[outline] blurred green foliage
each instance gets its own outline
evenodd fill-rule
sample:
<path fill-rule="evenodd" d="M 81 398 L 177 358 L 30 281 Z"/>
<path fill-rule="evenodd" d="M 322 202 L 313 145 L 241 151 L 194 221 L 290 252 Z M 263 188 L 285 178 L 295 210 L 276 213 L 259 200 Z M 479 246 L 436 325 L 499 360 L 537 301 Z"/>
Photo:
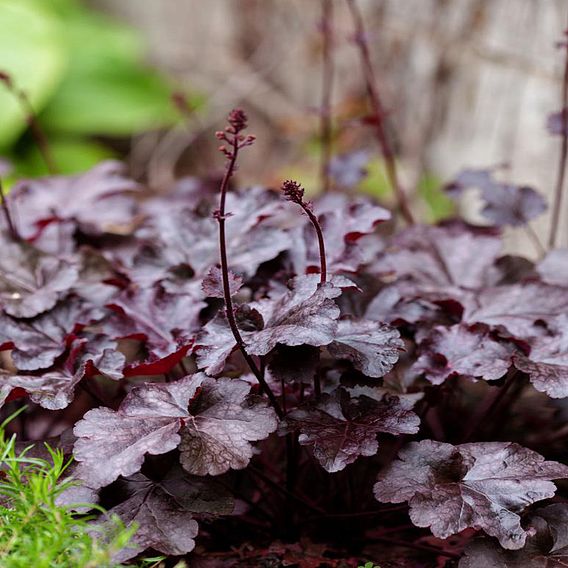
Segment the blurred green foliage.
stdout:
<path fill-rule="evenodd" d="M 172 85 L 161 74 L 144 64 L 144 45 L 141 37 L 132 29 L 88 8 L 79 0 L 0 0 L 0 70 L 10 73 L 16 86 L 26 93 L 51 143 L 58 169 L 64 174 L 86 169 L 101 159 L 112 155 L 112 151 L 93 138 L 126 137 L 136 133 L 172 125 L 181 118 L 171 103 Z M 32 143 L 25 134 L 28 127 L 25 115 L 13 94 L 0 87 L 0 154 L 12 158 L 18 174 L 37 175 L 45 173 L 45 167 Z"/>

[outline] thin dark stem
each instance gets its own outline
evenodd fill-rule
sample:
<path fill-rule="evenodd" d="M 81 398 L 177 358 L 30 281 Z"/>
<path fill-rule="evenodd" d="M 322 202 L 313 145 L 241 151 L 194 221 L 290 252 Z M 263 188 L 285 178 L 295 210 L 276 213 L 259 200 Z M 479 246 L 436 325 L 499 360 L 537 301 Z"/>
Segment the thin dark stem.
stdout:
<path fill-rule="evenodd" d="M 320 261 L 320 283 L 324 283 L 327 278 L 327 268 L 325 247 L 325 243 L 322 229 L 318 219 L 313 212 L 311 202 L 304 201 L 304 190 L 300 184 L 293 180 L 287 180 L 282 183 L 281 188 L 286 199 L 300 206 L 308 217 L 316 232 L 318 241 Z"/>
<path fill-rule="evenodd" d="M 14 240 L 21 240 L 18 231 L 12 218 L 4 192 L 3 187 L 2 181 L 0 179 L 0 197 L 1 205 L 6 221 L 10 235 Z"/>
<path fill-rule="evenodd" d="M 306 213 L 312 224 L 315 230 L 317 235 L 319 251 L 320 261 L 320 282 L 323 283 L 327 280 L 327 268 L 325 247 L 325 243 L 322 229 L 320 224 L 317 218 L 311 209 L 305 203 L 301 205 L 303 209 Z"/>
<path fill-rule="evenodd" d="M 11 93 L 17 98 L 24 112 L 26 122 L 28 125 L 41 155 L 47 167 L 48 172 L 53 175 L 58 173 L 46 135 L 36 117 L 35 112 L 28 97 L 24 91 L 16 86 L 10 76 L 4 72 L 0 72 L 0 79 Z"/>
<path fill-rule="evenodd" d="M 367 538 L 366 540 L 382 542 L 419 551 L 423 551 L 455 559 L 461 558 L 459 554 L 446 551 L 438 548 L 425 545 L 392 538 L 391 536 L 379 537 L 381 536 L 372 536 Z"/>
<path fill-rule="evenodd" d="M 410 209 L 406 195 L 399 181 L 398 172 L 394 153 L 388 138 L 385 127 L 385 114 L 378 87 L 378 83 L 372 63 L 364 25 L 363 19 L 355 0 L 347 0 L 348 5 L 355 28 L 355 41 L 359 49 L 368 99 L 372 109 L 376 135 L 384 159 L 387 176 L 395 194 L 398 207 L 403 217 L 408 224 L 414 224 L 414 217 Z"/>
<path fill-rule="evenodd" d="M 329 166 L 331 158 L 332 142 L 332 123 L 331 104 L 334 76 L 334 68 L 332 55 L 333 41 L 333 0 L 322 0 L 322 22 L 323 48 L 322 77 L 322 102 L 320 110 L 320 124 L 322 149 L 321 162 L 321 172 L 322 190 L 326 193 L 330 188 L 330 177 Z"/>
<path fill-rule="evenodd" d="M 485 401 L 479 410 L 474 416 L 468 428 L 465 432 L 462 439 L 463 442 L 468 442 L 481 425 L 490 417 L 493 412 L 499 405 L 518 377 L 518 372 L 514 369 L 509 371 L 506 377 L 504 385 L 500 388 L 497 394 L 490 397 Z"/>
<path fill-rule="evenodd" d="M 550 248 L 555 248 L 557 241 L 562 201 L 568 154 L 568 41 L 565 46 L 565 60 L 562 91 L 561 125 L 562 139 L 560 159 L 559 161 L 552 213 L 552 217 L 548 244 Z"/>
<path fill-rule="evenodd" d="M 350 519 L 361 519 L 370 518 L 383 515 L 392 512 L 399 512 L 408 509 L 408 505 L 398 505 L 390 507 L 386 507 L 378 510 L 349 513 L 332 513 L 320 515 L 316 517 L 311 517 L 301 521 L 302 524 L 306 524 L 314 522 L 319 523 L 325 519 L 333 520 Z M 414 528 L 414 525 L 405 526 L 404 528 Z M 399 526 L 396 530 L 400 530 Z"/>
<path fill-rule="evenodd" d="M 261 471 L 254 467 L 249 465 L 248 469 L 262 480 L 268 485 L 277 491 L 307 508 L 319 514 L 323 514 L 325 512 L 321 508 L 313 504 L 296 494 L 291 492 L 286 488 L 272 480 Z"/>
<path fill-rule="evenodd" d="M 246 349 L 244 342 L 237 325 L 230 290 L 229 271 L 227 254 L 225 225 L 226 219 L 226 196 L 230 179 L 234 173 L 238 154 L 240 148 L 238 136 L 236 134 L 232 141 L 232 149 L 223 179 L 220 188 L 220 195 L 219 210 L 216 215 L 219 226 L 219 246 L 224 298 L 225 304 L 227 321 L 240 351 L 247 364 L 257 379 L 262 389 L 267 395 L 272 406 L 279 417 L 282 418 L 284 414 L 278 403 L 277 399 L 267 383 L 262 372 Z"/>

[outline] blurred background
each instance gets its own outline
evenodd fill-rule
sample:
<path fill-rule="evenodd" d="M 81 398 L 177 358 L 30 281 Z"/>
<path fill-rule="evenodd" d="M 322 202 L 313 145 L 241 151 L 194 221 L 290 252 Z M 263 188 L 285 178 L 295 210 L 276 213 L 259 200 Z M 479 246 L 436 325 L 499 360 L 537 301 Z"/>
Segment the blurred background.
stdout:
<path fill-rule="evenodd" d="M 259 140 L 243 159 L 240 175 L 244 182 L 273 184 L 285 177 L 297 177 L 312 192 L 318 191 L 320 159 L 319 112 L 322 102 L 322 3 L 315 0 L 0 0 L 0 69 L 10 72 L 15 84 L 26 92 L 49 141 L 60 172 L 77 172 L 108 156 L 127 160 L 134 176 L 159 189 L 181 175 L 209 175 L 222 166 L 213 134 L 231 107 L 241 105 L 249 112 L 251 128 Z M 554 188 L 561 141 L 546 130 L 547 115 L 560 109 L 564 54 L 558 46 L 568 21 L 567 0 L 359 0 L 404 185 L 413 195 L 413 206 L 425 220 L 436 220 L 452 213 L 452 207 L 439 188 L 463 167 L 487 167 L 506 163 L 503 180 L 532 185 L 550 197 Z M 333 60 L 336 68 L 332 91 L 333 151 L 336 156 L 354 152 L 369 174 L 354 185 L 389 202 L 390 190 L 384 175 L 380 153 L 365 118 L 368 113 L 359 55 L 353 40 L 353 23 L 344 0 L 332 0 Z M 12 176 L 46 174 L 23 114 L 13 95 L 0 88 L 0 153 L 13 163 Z M 523 236 L 512 232 L 507 240 L 513 249 L 531 247 Z M 546 240 L 548 215 L 535 223 L 535 230 Z M 564 216 L 562 244 L 568 244 Z"/>

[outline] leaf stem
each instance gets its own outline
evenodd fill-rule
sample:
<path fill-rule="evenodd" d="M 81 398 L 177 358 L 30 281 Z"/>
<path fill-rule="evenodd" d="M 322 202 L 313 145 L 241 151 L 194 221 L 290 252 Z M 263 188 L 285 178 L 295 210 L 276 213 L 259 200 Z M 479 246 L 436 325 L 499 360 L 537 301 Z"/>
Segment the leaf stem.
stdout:
<path fill-rule="evenodd" d="M 333 43 L 333 0 L 322 0 L 322 21 L 321 21 L 323 41 L 322 84 L 322 101 L 320 111 L 320 123 L 322 150 L 321 159 L 321 169 L 320 173 L 323 192 L 328 192 L 330 188 L 330 177 L 329 166 L 331 158 L 332 142 L 332 127 L 331 102 L 334 79 L 334 67 L 332 55 Z"/>
<path fill-rule="evenodd" d="M 260 470 L 253 466 L 249 465 L 248 469 L 267 484 L 279 492 L 314 512 L 322 515 L 325 511 L 316 505 L 301 497 L 296 494 L 291 492 L 286 488 L 274 481 Z"/>
<path fill-rule="evenodd" d="M 548 244 L 550 249 L 554 248 L 557 244 L 560 215 L 560 211 L 562 203 L 568 153 L 568 40 L 565 46 L 565 59 L 562 92 L 561 125 L 562 138 L 561 151 L 558 167 L 557 178 L 555 190 Z"/>
<path fill-rule="evenodd" d="M 262 389 L 267 395 L 271 404 L 278 415 L 281 419 L 284 415 L 274 394 L 267 383 L 263 374 L 252 357 L 247 351 L 242 337 L 236 322 L 230 289 L 230 284 L 226 242 L 226 197 L 230 180 L 235 171 L 239 150 L 245 146 L 251 144 L 254 138 L 241 136 L 240 131 L 246 129 L 246 116 L 243 111 L 233 110 L 230 115 L 228 122 L 232 125 L 225 130 L 229 135 L 223 132 L 217 134 L 217 138 L 228 142 L 231 146 L 230 150 L 223 146 L 220 148 L 228 158 L 227 166 L 221 183 L 219 207 L 215 214 L 219 227 L 219 245 L 223 290 L 227 321 L 239 349 L 247 364 L 257 379 Z"/>
<path fill-rule="evenodd" d="M 347 0 L 348 5 L 355 28 L 355 42 L 359 49 L 364 78 L 369 102 L 372 108 L 376 135 L 384 159 L 387 176 L 395 194 L 398 207 L 407 224 L 411 225 L 415 223 L 414 217 L 410 208 L 407 197 L 399 181 L 395 157 L 385 129 L 385 115 L 374 69 L 372 63 L 364 25 L 363 18 L 355 0 Z"/>
<path fill-rule="evenodd" d="M 514 383 L 516 378 L 518 377 L 518 373 L 516 369 L 510 369 L 508 372 L 504 383 L 496 394 L 491 393 L 491 394 L 485 401 L 482 406 L 474 416 L 469 426 L 463 435 L 462 442 L 468 442 L 481 425 L 481 424 L 485 422 L 501 402 Z"/>

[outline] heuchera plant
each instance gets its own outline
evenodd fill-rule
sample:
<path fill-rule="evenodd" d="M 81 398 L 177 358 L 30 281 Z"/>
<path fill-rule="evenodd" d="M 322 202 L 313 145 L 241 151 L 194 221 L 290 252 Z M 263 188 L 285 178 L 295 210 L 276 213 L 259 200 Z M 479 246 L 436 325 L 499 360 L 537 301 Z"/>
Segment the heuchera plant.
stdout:
<path fill-rule="evenodd" d="M 464 170 L 446 188 L 453 198 L 474 187 L 480 192 L 486 225 L 474 226 L 456 218 L 434 226 L 416 224 L 398 182 L 383 130 L 379 104 L 374 121 L 397 191 L 403 228 L 397 230 L 389 212 L 370 199 L 331 190 L 308 202 L 299 183 L 285 180 L 280 190 L 235 187 L 233 181 L 240 153 L 255 142 L 242 109 L 231 111 L 226 128 L 217 134 L 227 166 L 217 194 L 206 181 L 184 180 L 165 194 L 152 193 L 128 178 L 121 163 L 106 162 L 81 176 L 22 181 L 2 198 L 0 274 L 0 398 L 7 413 L 24 400 L 30 408 L 17 420 L 21 440 L 48 440 L 76 459 L 68 473 L 79 483 L 59 496 L 62 503 L 99 503 L 139 529 L 115 561 L 127 561 L 146 551 L 189 557 L 191 566 L 257 566 L 271 554 L 290 566 L 350 566 L 365 557 L 384 566 L 549 567 L 568 564 L 568 506 L 565 421 L 568 392 L 568 251 L 551 249 L 536 262 L 502 253 L 502 227 L 525 227 L 547 207 L 535 189 L 498 181 L 498 171 Z M 553 126 L 566 145 L 567 127 Z M 337 178 L 350 179 L 354 172 L 339 171 Z M 368 74 L 370 96 L 378 95 Z"/>

